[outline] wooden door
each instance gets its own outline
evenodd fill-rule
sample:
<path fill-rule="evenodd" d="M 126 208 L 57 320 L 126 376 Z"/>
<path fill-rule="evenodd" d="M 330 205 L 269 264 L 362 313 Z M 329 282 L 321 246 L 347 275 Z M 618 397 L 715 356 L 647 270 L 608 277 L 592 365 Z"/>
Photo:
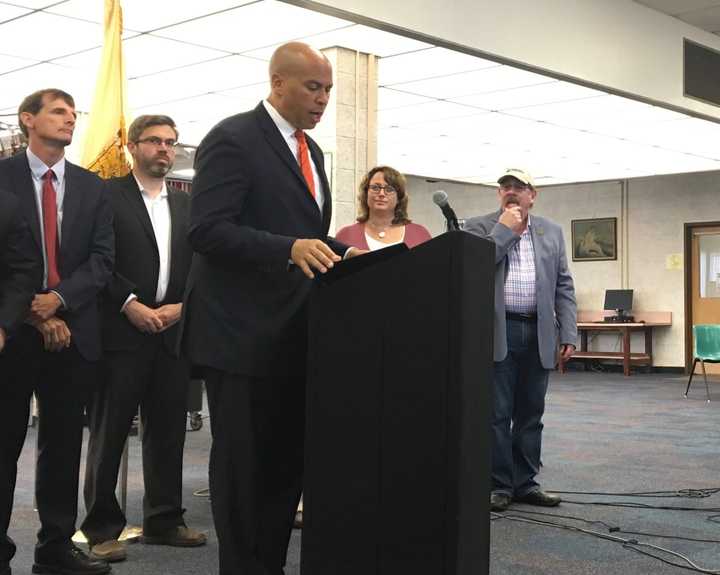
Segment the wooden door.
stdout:
<path fill-rule="evenodd" d="M 692 312 L 691 316 L 693 325 L 704 324 L 720 324 L 720 226 L 707 227 L 693 227 L 692 232 L 691 257 L 691 304 Z M 705 368 L 709 373 L 720 374 L 720 364 L 711 364 L 707 363 Z"/>

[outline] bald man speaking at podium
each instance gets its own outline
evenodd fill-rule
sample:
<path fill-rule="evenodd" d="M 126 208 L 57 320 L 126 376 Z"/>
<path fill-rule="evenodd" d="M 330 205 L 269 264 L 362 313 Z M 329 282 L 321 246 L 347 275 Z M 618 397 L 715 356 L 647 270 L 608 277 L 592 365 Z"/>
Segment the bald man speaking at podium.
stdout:
<path fill-rule="evenodd" d="M 205 367 L 213 440 L 210 462 L 210 489 L 215 526 L 219 538 L 220 574 L 282 575 L 294 515 L 302 488 L 307 332 L 307 302 L 314 275 L 332 267 L 342 257 L 362 253 L 328 238 L 332 202 L 321 149 L 304 131 L 314 128 L 324 113 L 333 83 L 331 66 L 324 54 L 296 41 L 277 48 L 270 61 L 271 94 L 253 110 L 227 118 L 212 129 L 198 148 L 192 195 L 189 235 L 195 254 L 186 295 L 183 344 L 193 364 Z"/>

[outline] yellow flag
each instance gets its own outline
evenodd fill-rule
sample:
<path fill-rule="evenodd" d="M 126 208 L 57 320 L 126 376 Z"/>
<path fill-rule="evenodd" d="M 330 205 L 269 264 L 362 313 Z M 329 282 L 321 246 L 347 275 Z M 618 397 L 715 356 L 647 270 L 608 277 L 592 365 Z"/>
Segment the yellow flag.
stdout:
<path fill-rule="evenodd" d="M 126 84 L 124 64 L 122 52 L 122 11 L 120 0 L 105 0 L 104 41 L 98 78 L 96 84 L 94 99 L 89 117 L 81 163 L 86 168 L 104 178 L 126 175 L 130 170 L 125 151 L 127 140 L 127 132 L 125 123 L 126 95 Z"/>

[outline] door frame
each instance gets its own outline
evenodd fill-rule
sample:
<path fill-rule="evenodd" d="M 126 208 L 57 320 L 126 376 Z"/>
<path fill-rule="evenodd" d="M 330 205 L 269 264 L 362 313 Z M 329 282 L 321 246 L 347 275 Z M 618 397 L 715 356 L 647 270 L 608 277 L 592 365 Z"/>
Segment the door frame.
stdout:
<path fill-rule="evenodd" d="M 692 340 L 692 268 L 692 235 L 694 230 L 698 228 L 709 227 L 720 227 L 720 221 L 710 221 L 706 222 L 693 222 L 684 224 L 684 292 L 685 304 L 684 308 L 685 312 L 685 372 L 689 373 L 693 363 Z"/>

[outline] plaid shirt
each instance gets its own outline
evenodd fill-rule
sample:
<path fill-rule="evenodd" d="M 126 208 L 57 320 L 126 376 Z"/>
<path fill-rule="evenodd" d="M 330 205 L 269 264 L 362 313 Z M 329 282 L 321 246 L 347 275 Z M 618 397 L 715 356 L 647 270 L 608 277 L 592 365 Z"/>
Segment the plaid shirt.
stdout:
<path fill-rule="evenodd" d="M 507 272 L 504 293 L 506 311 L 517 313 L 536 313 L 536 276 L 534 250 L 528 222 L 528 226 L 522 234 L 520 240 L 508 251 Z"/>

